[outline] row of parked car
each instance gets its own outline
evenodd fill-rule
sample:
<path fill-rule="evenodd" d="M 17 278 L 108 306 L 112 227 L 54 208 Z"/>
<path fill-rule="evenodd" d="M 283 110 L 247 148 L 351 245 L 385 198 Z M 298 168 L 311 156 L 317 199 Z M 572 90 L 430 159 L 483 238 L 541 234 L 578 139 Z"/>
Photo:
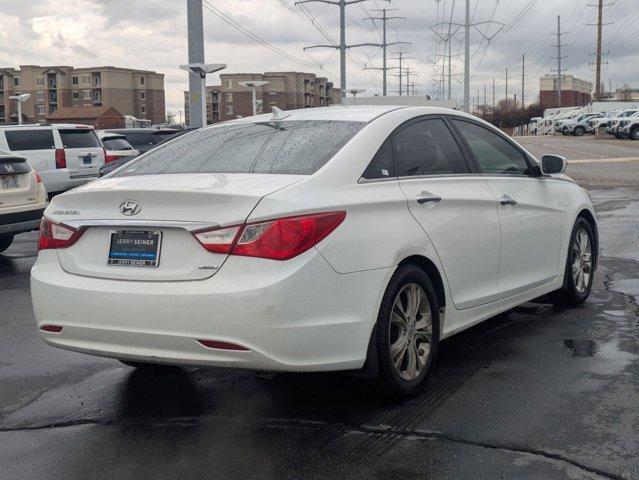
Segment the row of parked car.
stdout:
<path fill-rule="evenodd" d="M 603 129 L 607 134 L 612 135 L 619 139 L 626 139 L 639 140 L 639 109 L 621 109 L 608 114 L 601 112 L 585 112 L 581 109 L 557 114 L 542 118 L 538 117 L 532 119 L 529 126 L 529 131 L 534 135 L 547 135 L 558 134 L 580 136 L 587 134 L 594 134 Z"/>
<path fill-rule="evenodd" d="M 177 129 L 139 128 L 96 131 L 93 127 L 85 125 L 63 124 L 10 125 L 0 127 L 0 253 L 11 245 L 16 234 L 37 230 L 49 197 L 91 181 L 127 163 L 137 156 L 182 133 Z"/>

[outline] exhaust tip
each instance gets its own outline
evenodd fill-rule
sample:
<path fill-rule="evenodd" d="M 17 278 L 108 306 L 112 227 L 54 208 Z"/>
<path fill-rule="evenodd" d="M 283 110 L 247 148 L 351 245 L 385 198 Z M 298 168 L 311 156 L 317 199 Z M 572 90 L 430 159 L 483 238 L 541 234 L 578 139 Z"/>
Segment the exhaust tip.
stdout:
<path fill-rule="evenodd" d="M 212 349 L 226 350 L 235 351 L 250 351 L 249 349 L 243 346 L 233 343 L 215 340 L 197 340 L 197 342 L 206 347 Z"/>
<path fill-rule="evenodd" d="M 42 325 L 39 329 L 46 332 L 55 333 L 60 333 L 63 329 L 63 327 L 59 325 L 52 325 L 48 324 L 46 325 Z"/>

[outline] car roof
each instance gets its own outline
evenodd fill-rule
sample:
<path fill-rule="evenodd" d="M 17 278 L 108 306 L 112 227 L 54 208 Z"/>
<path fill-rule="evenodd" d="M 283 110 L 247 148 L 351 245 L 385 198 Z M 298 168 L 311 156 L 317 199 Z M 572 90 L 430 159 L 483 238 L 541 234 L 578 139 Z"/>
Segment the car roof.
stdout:
<path fill-rule="evenodd" d="M 139 128 L 129 128 L 109 129 L 103 130 L 103 132 L 110 133 L 118 133 L 122 134 L 131 133 L 176 133 L 180 130 L 169 128 L 162 128 L 142 127 Z"/>
<path fill-rule="evenodd" d="M 7 125 L 0 126 L 0 128 L 8 130 L 11 129 L 94 129 L 94 127 L 90 125 L 82 124 L 65 124 L 61 123 L 51 124 L 41 124 L 37 124 Z"/>
<path fill-rule="evenodd" d="M 287 116 L 282 120 L 287 121 L 302 121 L 306 120 L 325 121 L 341 121 L 370 122 L 381 116 L 396 110 L 415 110 L 417 115 L 442 114 L 466 115 L 458 110 L 436 107 L 420 107 L 389 105 L 358 105 L 356 106 L 337 106 L 310 108 L 293 110 L 288 110 L 282 113 Z M 249 123 L 271 121 L 274 114 L 270 113 L 251 117 L 247 117 L 230 121 L 224 123 Z"/>

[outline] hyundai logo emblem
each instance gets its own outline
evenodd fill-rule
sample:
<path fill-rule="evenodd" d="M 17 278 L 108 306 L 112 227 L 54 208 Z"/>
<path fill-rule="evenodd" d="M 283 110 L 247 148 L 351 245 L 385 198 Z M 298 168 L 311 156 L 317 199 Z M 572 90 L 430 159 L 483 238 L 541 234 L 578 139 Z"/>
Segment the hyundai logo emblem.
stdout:
<path fill-rule="evenodd" d="M 127 200 L 120 204 L 119 208 L 120 212 L 124 215 L 131 216 L 139 214 L 141 211 L 141 205 L 136 202 L 131 200 Z"/>

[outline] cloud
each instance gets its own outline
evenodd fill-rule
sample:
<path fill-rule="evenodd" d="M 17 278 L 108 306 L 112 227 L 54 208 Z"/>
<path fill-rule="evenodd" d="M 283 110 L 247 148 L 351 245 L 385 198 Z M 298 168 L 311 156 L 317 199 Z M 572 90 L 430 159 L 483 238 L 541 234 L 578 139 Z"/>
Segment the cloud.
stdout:
<path fill-rule="evenodd" d="M 175 0 L 0 0 L 0 66 L 7 67 L 22 64 L 66 64 L 78 66 L 111 65 L 155 70 L 165 74 L 167 109 L 176 112 L 183 109 L 182 92 L 188 85 L 187 75 L 177 67 L 187 59 L 186 0 Z M 333 39 L 339 39 L 339 14 L 337 8 L 323 3 L 307 3 L 305 12 L 293 5 L 293 0 L 206 0 L 212 6 L 295 59 L 286 58 L 259 44 L 225 22 L 205 7 L 204 14 L 206 60 L 211 63 L 227 63 L 229 72 L 252 72 L 286 70 L 311 71 L 328 77 L 339 85 L 339 55 L 332 49 L 302 50 L 305 46 L 330 43 L 313 24 L 318 25 Z M 487 43 L 479 33 L 487 27 L 480 25 L 471 31 L 471 95 L 483 94 L 484 84 L 491 90 L 494 77 L 498 97 L 504 93 L 506 67 L 509 71 L 510 92 L 521 91 L 521 54 L 526 53 L 526 88 L 528 101 L 534 100 L 538 93 L 539 77 L 555 68 L 556 50 L 550 46 L 556 40 L 556 15 L 561 15 L 565 33 L 564 66 L 571 74 L 593 81 L 594 73 L 589 65 L 595 46 L 593 21 L 596 13 L 587 0 L 537 0 L 522 19 L 502 37 Z M 433 60 L 444 53 L 442 45 L 434 40 L 430 27 L 451 17 L 451 7 L 454 2 L 453 23 L 463 22 L 464 0 L 394 0 L 390 6 L 380 0 L 372 0 L 347 7 L 347 43 L 380 42 L 381 27 L 361 20 L 378 8 L 398 8 L 392 14 L 408 18 L 390 23 L 387 37 L 412 42 L 409 66 L 416 72 L 414 79 L 421 93 L 436 93 L 437 81 Z M 635 82 L 639 57 L 629 40 L 637 30 L 630 16 L 639 10 L 635 0 L 619 0 L 605 10 L 605 22 L 617 22 L 604 28 L 604 50 L 608 52 L 603 78 L 612 79 L 613 87 Z M 381 67 L 381 48 L 366 47 L 349 50 L 347 87 L 367 88 L 367 95 L 381 91 L 381 72 L 377 70 L 362 71 L 362 63 L 372 67 Z M 471 0 L 474 23 L 495 20 L 509 26 L 531 0 L 494 0 Z M 463 60 L 458 55 L 463 38 L 461 29 L 453 39 L 453 93 L 459 95 Z M 389 76 L 389 90 L 396 89 L 397 77 Z M 217 83 L 219 77 L 211 76 L 209 84 Z M 398 50 L 398 46 L 389 48 L 389 53 Z M 441 75 L 441 62 L 436 72 Z M 313 68 L 297 62 L 312 64 Z"/>

